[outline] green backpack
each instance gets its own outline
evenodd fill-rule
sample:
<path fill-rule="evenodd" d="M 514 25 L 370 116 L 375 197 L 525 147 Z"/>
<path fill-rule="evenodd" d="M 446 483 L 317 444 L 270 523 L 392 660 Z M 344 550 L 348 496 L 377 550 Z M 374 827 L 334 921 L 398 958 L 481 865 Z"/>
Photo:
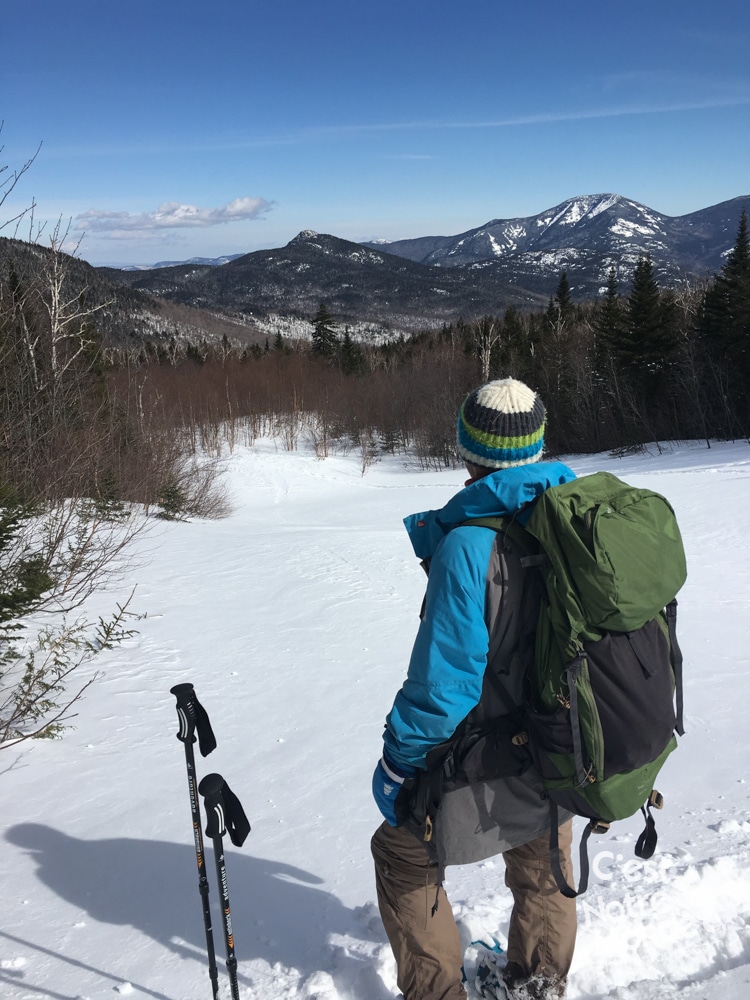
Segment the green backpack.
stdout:
<path fill-rule="evenodd" d="M 600 472 L 546 490 L 536 502 L 525 526 L 498 517 L 470 521 L 509 534 L 527 553 L 521 564 L 542 573 L 545 592 L 537 629 L 534 672 L 527 682 L 526 733 L 529 747 L 542 774 L 551 809 L 551 862 L 560 891 L 571 897 L 585 891 L 588 878 L 587 841 L 590 834 L 607 830 L 611 821 L 627 818 L 641 808 L 647 824 L 636 845 L 636 855 L 647 859 L 655 851 L 656 835 L 651 806 L 661 808 L 662 798 L 653 788 L 655 777 L 676 744 L 674 733 L 682 734 L 682 659 L 676 636 L 676 595 L 686 579 L 685 553 L 673 509 L 664 497 L 650 490 L 631 487 L 609 473 Z M 591 819 L 581 842 L 581 874 L 578 892 L 568 885 L 561 870 L 557 837 L 557 807 Z"/>

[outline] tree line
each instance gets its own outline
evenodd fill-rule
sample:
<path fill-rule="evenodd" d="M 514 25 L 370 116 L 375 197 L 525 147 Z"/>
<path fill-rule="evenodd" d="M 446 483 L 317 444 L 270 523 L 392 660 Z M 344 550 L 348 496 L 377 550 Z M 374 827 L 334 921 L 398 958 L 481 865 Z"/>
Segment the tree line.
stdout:
<path fill-rule="evenodd" d="M 734 244 L 719 275 L 703 284 L 660 290 L 649 256 L 638 260 L 630 287 L 623 291 L 614 268 L 598 301 L 574 303 L 565 271 L 546 309 L 523 313 L 515 308 L 378 345 L 364 345 L 339 328 L 324 302 L 310 320 L 311 340 L 289 342 L 280 333 L 264 346 L 235 344 L 229 339 L 192 341 L 172 336 L 126 348 L 105 347 L 97 328 L 97 307 L 87 306 L 86 291 L 72 283 L 59 247 L 38 256 L 35 266 L 11 264 L 0 282 L 0 481 L 32 499 L 84 495 L 101 505 L 131 502 L 157 506 L 166 495 L 181 496 L 185 514 L 212 507 L 203 458 L 242 433 L 250 441 L 263 430 L 295 445 L 304 429 L 324 453 L 335 444 L 359 447 L 364 436 L 384 451 L 413 451 L 423 463 L 451 462 L 456 411 L 464 395 L 481 380 L 512 375 L 539 390 L 548 409 L 548 447 L 557 454 L 633 448 L 650 441 L 750 436 L 750 240 L 744 211 Z"/>
<path fill-rule="evenodd" d="M 303 423 L 312 440 L 360 446 L 363 436 L 384 451 L 412 451 L 424 465 L 452 462 L 455 418 L 462 397 L 482 380 L 513 375 L 539 390 L 548 408 L 548 448 L 557 454 L 636 448 L 650 441 L 749 437 L 750 433 L 750 255 L 746 214 L 742 213 L 734 246 L 720 273 L 711 280 L 674 289 L 659 289 L 650 257 L 638 260 L 630 286 L 623 290 L 613 268 L 598 300 L 576 304 L 564 271 L 546 309 L 523 313 L 515 308 L 376 346 L 355 342 L 347 328 L 341 330 L 324 302 L 310 320 L 311 340 L 291 342 L 278 335 L 264 347 L 233 347 L 226 338 L 219 344 L 146 345 L 136 360 L 111 359 L 120 380 L 125 368 L 152 403 L 162 408 L 162 419 L 176 428 L 189 428 L 193 440 L 207 441 L 223 423 L 235 434 L 242 419 L 249 428 L 278 428 L 284 442 L 297 441 Z"/>

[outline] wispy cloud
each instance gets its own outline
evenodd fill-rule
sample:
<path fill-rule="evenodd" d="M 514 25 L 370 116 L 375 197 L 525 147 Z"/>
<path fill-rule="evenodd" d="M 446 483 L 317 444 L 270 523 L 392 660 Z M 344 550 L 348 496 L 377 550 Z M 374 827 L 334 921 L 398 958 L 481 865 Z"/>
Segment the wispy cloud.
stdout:
<path fill-rule="evenodd" d="M 750 105 L 750 87 L 742 93 L 693 99 L 635 101 L 596 108 L 578 108 L 562 111 L 545 111 L 487 119 L 447 120 L 416 120 L 400 122 L 360 123 L 314 126 L 280 136 L 236 141 L 232 148 L 302 143 L 313 140 L 344 138 L 349 135 L 386 133 L 491 130 L 601 119 L 609 119 L 677 113 L 746 106 Z"/>
<path fill-rule="evenodd" d="M 176 202 L 164 203 L 154 211 L 137 214 L 96 210 L 90 210 L 76 216 L 74 228 L 78 231 L 86 231 L 114 239 L 124 239 L 161 234 L 166 230 L 209 228 L 234 222 L 258 219 L 273 208 L 273 204 L 262 198 L 241 197 L 218 208 L 202 208 Z"/>
<path fill-rule="evenodd" d="M 292 146 L 369 134 L 433 132 L 463 130 L 495 130 L 569 122 L 682 113 L 750 105 L 750 86 L 746 81 L 722 93 L 705 93 L 700 97 L 669 96 L 657 97 L 640 95 L 617 103 L 609 102 L 599 107 L 577 107 L 566 110 L 532 112 L 485 119 L 428 119 L 403 121 L 359 122 L 313 125 L 297 129 L 255 135 L 231 136 L 207 136 L 199 140 L 178 138 L 132 143 L 127 146 L 108 145 L 62 146 L 48 149 L 47 156 L 51 158 L 110 157 L 124 158 L 134 156 L 237 151 L 285 146 Z M 648 74 L 610 74 L 601 84 L 607 93 L 627 84 L 645 83 Z"/>
<path fill-rule="evenodd" d="M 421 130 L 496 129 L 523 126 L 633 116 L 683 112 L 750 105 L 750 93 L 726 98 L 712 98 L 693 100 L 656 102 L 649 104 L 633 104 L 610 107 L 553 112 L 543 112 L 484 120 L 415 121 L 400 123 L 383 123 L 342 126 L 320 127 L 309 132 L 323 133 L 367 132 Z"/>

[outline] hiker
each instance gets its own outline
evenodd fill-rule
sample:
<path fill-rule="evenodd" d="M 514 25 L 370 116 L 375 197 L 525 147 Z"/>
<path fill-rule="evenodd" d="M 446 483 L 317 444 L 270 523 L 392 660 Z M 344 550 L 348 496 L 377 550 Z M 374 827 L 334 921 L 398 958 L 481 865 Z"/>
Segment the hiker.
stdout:
<path fill-rule="evenodd" d="M 505 966 L 485 960 L 478 968 L 476 987 L 486 997 L 550 1000 L 563 997 L 576 937 L 575 900 L 561 895 L 550 869 L 550 809 L 542 794 L 542 781 L 525 746 L 512 741 L 524 724 L 519 721 L 525 673 L 534 660 L 534 638 L 541 597 L 540 574 L 524 570 L 522 547 L 505 533 L 464 522 L 476 518 L 506 516 L 523 523 L 529 504 L 547 488 L 574 480 L 576 475 L 563 463 L 542 461 L 546 412 L 540 397 L 522 382 L 508 378 L 481 385 L 466 398 L 459 413 L 457 449 L 472 478 L 442 509 L 408 517 L 404 522 L 415 552 L 429 573 L 427 590 L 406 679 L 386 720 L 383 754 L 373 776 L 373 795 L 385 819 L 372 838 L 379 908 L 398 968 L 398 986 L 406 1000 L 458 1000 L 467 996 L 462 980 L 463 955 L 458 930 L 442 884 L 445 865 L 475 862 L 502 853 L 506 868 L 505 881 L 513 896 Z M 563 873 L 570 874 L 571 814 L 560 809 L 559 840 Z M 452 772 L 451 763 L 460 748 L 462 767 Z"/>

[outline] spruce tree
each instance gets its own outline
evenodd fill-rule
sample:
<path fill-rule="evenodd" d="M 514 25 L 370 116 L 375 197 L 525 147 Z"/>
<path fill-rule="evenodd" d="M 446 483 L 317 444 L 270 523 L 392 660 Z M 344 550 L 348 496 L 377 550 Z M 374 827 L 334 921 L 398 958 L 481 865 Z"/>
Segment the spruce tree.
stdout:
<path fill-rule="evenodd" d="M 336 353 L 338 346 L 338 341 L 332 316 L 325 304 L 321 302 L 313 319 L 312 348 L 314 353 L 324 357 L 332 357 Z"/>
<path fill-rule="evenodd" d="M 567 272 L 562 270 L 554 298 L 550 298 L 546 314 L 547 327 L 558 338 L 571 326 L 575 315 L 575 308 L 572 301 L 570 288 L 567 276 Z"/>
<path fill-rule="evenodd" d="M 517 309 L 512 305 L 507 307 L 503 320 L 503 336 L 500 360 L 501 371 L 505 374 L 523 380 L 529 377 L 531 358 L 528 335 L 525 323 Z"/>
<path fill-rule="evenodd" d="M 609 272 L 605 294 L 595 313 L 594 326 L 596 337 L 596 346 L 597 362 L 601 363 L 607 356 L 617 353 L 619 344 L 624 332 L 624 311 L 619 292 L 619 284 L 615 269 L 611 268 Z"/>
<path fill-rule="evenodd" d="M 747 394 L 750 377 L 750 238 L 748 231 L 747 214 L 743 209 L 735 244 L 719 274 L 705 295 L 702 324 L 702 331 L 711 354 L 727 368 L 728 372 L 735 377 L 739 375 L 743 383 L 743 394 Z"/>
<path fill-rule="evenodd" d="M 646 381 L 662 372 L 674 356 L 676 349 L 673 319 L 674 306 L 672 296 L 661 294 L 654 275 L 651 257 L 639 257 L 634 273 L 632 289 L 627 301 L 624 335 L 620 340 L 617 352 L 624 363 Z"/>
<path fill-rule="evenodd" d="M 556 291 L 554 301 L 561 319 L 563 323 L 568 323 L 572 320 L 574 313 L 574 308 L 571 295 L 571 292 L 566 270 L 562 270 Z"/>
<path fill-rule="evenodd" d="M 352 339 L 349 328 L 347 325 L 344 333 L 340 349 L 340 362 L 343 373 L 348 375 L 355 374 L 361 374 L 363 369 L 364 361 L 361 347 Z"/>

